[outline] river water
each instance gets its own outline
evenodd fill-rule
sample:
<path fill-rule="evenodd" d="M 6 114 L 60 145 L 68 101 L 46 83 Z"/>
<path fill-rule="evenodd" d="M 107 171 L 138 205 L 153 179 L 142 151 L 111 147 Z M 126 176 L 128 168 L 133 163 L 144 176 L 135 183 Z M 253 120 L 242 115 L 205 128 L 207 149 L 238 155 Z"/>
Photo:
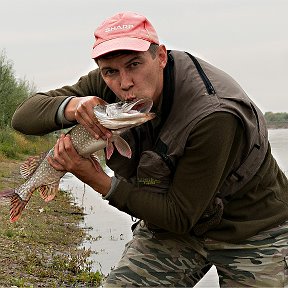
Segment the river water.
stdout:
<path fill-rule="evenodd" d="M 63 178 L 61 182 L 61 188 L 67 191 L 70 191 L 76 204 L 83 206 L 85 215 L 83 225 L 88 231 L 89 237 L 83 244 L 84 247 L 89 248 L 94 252 L 91 257 L 93 261 L 93 270 L 98 270 L 107 275 L 116 265 L 120 258 L 125 245 L 132 237 L 132 233 L 130 228 L 133 223 L 130 216 L 117 210 L 117 209 L 108 205 L 107 201 L 103 201 L 100 195 L 86 185 L 85 185 L 68 172 Z M 273 130 L 269 130 L 269 138 L 271 145 L 273 154 L 283 171 L 288 175 L 288 129 L 277 129 Z M 219 287 L 218 283 L 217 274 L 214 266 L 195 287 Z M 110 175 L 114 175 L 112 171 L 106 170 Z"/>

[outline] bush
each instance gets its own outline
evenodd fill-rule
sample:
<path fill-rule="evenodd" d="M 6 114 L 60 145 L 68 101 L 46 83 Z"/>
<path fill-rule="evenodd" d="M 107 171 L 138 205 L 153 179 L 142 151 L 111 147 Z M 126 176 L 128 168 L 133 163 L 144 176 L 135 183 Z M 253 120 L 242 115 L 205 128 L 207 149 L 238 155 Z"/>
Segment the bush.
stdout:
<path fill-rule="evenodd" d="M 13 159 L 17 159 L 18 157 L 18 156 L 17 152 L 16 152 L 14 147 L 9 145 L 5 143 L 1 143 L 3 144 L 0 144 L 0 150 L 4 157 L 5 156 L 7 158 Z"/>
<path fill-rule="evenodd" d="M 7 127 L 11 127 L 11 120 L 14 112 L 21 102 L 28 98 L 31 94 L 35 92 L 35 88 L 33 84 L 30 84 L 27 80 L 23 79 L 16 79 L 15 74 L 13 67 L 13 62 L 8 60 L 5 55 L 5 53 L 0 51 L 0 105 L 1 109 L 0 114 L 0 128 Z"/>
<path fill-rule="evenodd" d="M 8 132 L 8 129 L 4 129 L 0 130 L 0 150 L 2 155 L 8 158 L 12 158 L 13 159 L 17 158 L 17 154 L 15 144 L 14 138 L 12 134 Z"/>
<path fill-rule="evenodd" d="M 20 159 L 24 158 L 28 155 L 32 155 L 39 154 L 42 152 L 48 151 L 54 146 L 55 142 L 55 137 L 52 133 L 44 136 L 26 136 L 17 132 L 11 128 L 0 128 L 0 160 L 2 154 L 5 158 L 16 159 Z"/>

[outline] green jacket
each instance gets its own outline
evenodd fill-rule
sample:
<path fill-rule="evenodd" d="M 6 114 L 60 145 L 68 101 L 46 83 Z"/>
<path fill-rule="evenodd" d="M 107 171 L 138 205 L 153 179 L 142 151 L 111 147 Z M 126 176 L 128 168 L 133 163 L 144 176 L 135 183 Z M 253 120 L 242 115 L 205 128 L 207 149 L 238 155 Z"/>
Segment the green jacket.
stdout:
<path fill-rule="evenodd" d="M 224 207 L 217 202 L 221 188 L 229 191 L 228 179 L 234 179 L 233 172 L 250 152 L 253 144 L 257 144 L 253 139 L 253 126 L 256 122 L 251 118 L 252 123 L 249 127 L 249 116 L 262 115 L 254 103 L 252 108 L 246 104 L 250 102 L 238 84 L 226 74 L 203 61 L 198 59 L 216 91 L 215 95 L 206 95 L 206 89 L 193 64 L 186 54 L 173 51 L 174 65 L 172 76 L 175 83 L 175 92 L 169 114 L 163 116 L 163 109 L 158 113 L 159 117 L 147 124 L 124 135 L 133 149 L 133 156 L 131 160 L 125 159 L 116 153 L 108 163 L 114 170 L 120 181 L 108 199 L 110 204 L 136 217 L 144 220 L 152 226 L 178 233 L 199 233 L 217 240 L 236 242 L 247 238 L 263 230 L 277 225 L 288 219 L 287 198 L 288 187 L 287 178 L 280 170 L 270 151 L 269 147 L 251 178 L 226 197 Z M 110 102 L 116 101 L 116 97 L 105 84 L 97 69 L 82 78 L 74 85 L 65 87 L 45 93 L 38 93 L 20 106 L 15 113 L 12 124 L 14 128 L 27 134 L 43 134 L 63 127 L 60 123 L 56 123 L 55 116 L 60 105 L 68 96 L 77 96 L 96 95 Z M 158 148 L 159 138 L 167 151 L 163 155 L 169 157 L 173 170 L 159 153 L 153 154 Z M 265 152 L 268 145 L 266 128 L 261 125 L 259 132 L 263 134 L 262 143 L 266 142 Z M 211 215 L 221 216 L 208 227 L 200 225 L 210 220 Z M 162 105 L 166 102 L 164 93 Z M 241 97 L 246 98 L 241 105 Z M 24 119 L 30 119 L 28 124 Z M 230 100 L 233 105 L 228 105 Z"/>

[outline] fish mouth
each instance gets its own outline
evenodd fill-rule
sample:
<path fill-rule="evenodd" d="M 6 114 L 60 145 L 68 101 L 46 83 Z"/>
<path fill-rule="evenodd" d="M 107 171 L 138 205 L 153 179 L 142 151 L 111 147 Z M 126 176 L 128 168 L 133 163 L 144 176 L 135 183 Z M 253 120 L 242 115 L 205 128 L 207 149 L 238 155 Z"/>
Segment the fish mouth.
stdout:
<path fill-rule="evenodd" d="M 155 113 L 151 113 L 150 111 L 153 105 L 153 101 L 148 98 L 142 98 L 129 101 L 122 101 L 110 104 L 104 105 L 99 105 L 94 108 L 94 112 L 100 124 L 109 129 L 113 130 L 126 127 L 131 127 L 140 125 L 152 119 L 156 116 Z"/>
<path fill-rule="evenodd" d="M 127 106 L 127 108 L 125 107 L 127 109 L 126 113 L 133 113 L 133 111 L 135 111 L 141 113 L 146 113 L 150 112 L 151 109 L 153 105 L 153 101 L 151 99 L 147 98 L 144 98 L 140 99 L 136 99 L 132 101 L 126 102 Z"/>
<path fill-rule="evenodd" d="M 153 101 L 151 99 L 147 98 L 140 98 L 142 99 L 137 99 L 130 101 L 122 101 L 110 104 L 104 105 L 98 105 L 94 108 L 94 112 L 97 118 L 115 119 L 117 118 L 119 119 L 128 117 L 132 117 L 133 113 L 137 117 L 143 114 L 149 113 L 153 105 Z"/>

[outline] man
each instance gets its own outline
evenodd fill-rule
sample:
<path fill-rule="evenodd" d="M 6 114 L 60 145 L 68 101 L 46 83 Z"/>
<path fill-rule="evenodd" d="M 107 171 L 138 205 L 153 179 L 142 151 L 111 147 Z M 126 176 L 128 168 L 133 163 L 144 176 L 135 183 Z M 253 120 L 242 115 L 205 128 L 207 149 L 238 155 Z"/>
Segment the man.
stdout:
<path fill-rule="evenodd" d="M 16 111 L 12 123 L 14 128 L 26 134 L 42 134 L 79 123 L 86 127 L 96 137 L 105 139 L 112 134 L 99 124 L 92 112 L 92 107 L 107 102 L 147 97 L 153 99 L 153 108 L 158 117 L 138 127 L 125 132 L 123 136 L 131 146 L 133 154 L 131 159 L 126 159 L 116 152 L 107 163 L 115 172 L 115 177 L 110 177 L 100 169 L 96 170 L 91 161 L 80 157 L 72 146 L 69 135 L 61 136 L 55 147 L 54 156 L 49 163 L 57 170 L 69 171 L 98 192 L 113 206 L 142 220 L 135 224 L 133 238 L 127 245 L 119 264 L 110 274 L 106 282 L 106 287 L 135 286 L 194 286 L 214 264 L 218 270 L 220 287 L 250 286 L 257 287 L 283 287 L 288 284 L 287 276 L 288 226 L 288 181 L 271 154 L 263 115 L 241 88 L 229 75 L 198 58 L 184 52 L 166 50 L 165 46 L 160 44 L 155 30 L 146 18 L 135 13 L 128 12 L 117 14 L 103 22 L 95 32 L 95 42 L 92 54 L 99 68 L 80 78 L 76 84 L 44 93 L 38 93 L 24 102 Z M 23 121 L 29 117 L 29 124 Z"/>

